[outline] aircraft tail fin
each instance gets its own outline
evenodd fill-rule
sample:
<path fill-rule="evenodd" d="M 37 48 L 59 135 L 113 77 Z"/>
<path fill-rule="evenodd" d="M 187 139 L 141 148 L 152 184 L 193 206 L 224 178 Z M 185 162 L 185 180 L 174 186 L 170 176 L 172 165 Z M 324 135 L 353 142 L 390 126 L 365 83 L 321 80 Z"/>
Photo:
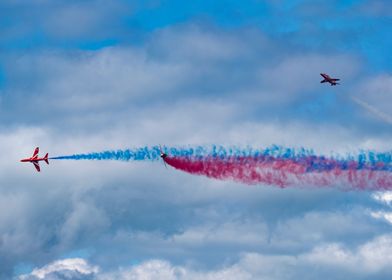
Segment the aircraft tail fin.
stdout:
<path fill-rule="evenodd" d="M 320 83 L 324 83 L 328 81 L 325 79 L 321 81 L 320 82 Z"/>
<path fill-rule="evenodd" d="M 48 157 L 48 153 L 47 152 L 44 158 L 44 161 L 49 165 Z"/>

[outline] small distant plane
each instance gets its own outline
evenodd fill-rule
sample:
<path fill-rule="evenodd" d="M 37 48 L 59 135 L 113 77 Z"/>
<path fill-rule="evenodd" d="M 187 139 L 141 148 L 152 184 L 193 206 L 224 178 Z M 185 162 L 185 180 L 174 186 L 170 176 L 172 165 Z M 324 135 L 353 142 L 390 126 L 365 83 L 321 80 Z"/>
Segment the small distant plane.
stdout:
<path fill-rule="evenodd" d="M 163 152 L 161 146 L 160 147 L 160 156 L 162 159 L 166 168 L 167 168 L 166 162 L 165 159 L 167 156 L 167 154 Z"/>
<path fill-rule="evenodd" d="M 339 80 L 341 79 L 331 78 L 328 74 L 322 73 L 319 74 L 325 79 L 319 82 L 321 83 L 325 83 L 326 82 L 330 83 L 331 87 L 332 86 L 338 85 L 337 81 L 341 81 Z"/>
<path fill-rule="evenodd" d="M 32 156 L 32 157 L 20 160 L 22 162 L 29 162 L 33 163 L 34 166 L 39 173 L 40 171 L 39 161 L 44 161 L 48 164 L 49 164 L 48 157 L 48 153 L 46 153 L 46 154 L 43 158 L 39 158 L 38 154 L 39 152 L 39 147 L 35 148 L 34 152 Z"/>

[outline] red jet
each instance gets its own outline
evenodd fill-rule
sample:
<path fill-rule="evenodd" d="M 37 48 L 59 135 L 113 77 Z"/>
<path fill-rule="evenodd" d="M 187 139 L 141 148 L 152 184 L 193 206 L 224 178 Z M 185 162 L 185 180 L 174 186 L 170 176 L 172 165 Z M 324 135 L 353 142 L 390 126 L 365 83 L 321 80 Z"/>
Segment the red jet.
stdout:
<path fill-rule="evenodd" d="M 39 161 L 44 161 L 48 164 L 49 164 L 48 157 L 48 153 L 46 153 L 46 154 L 43 158 L 39 158 L 38 154 L 39 152 L 39 147 L 35 148 L 34 152 L 32 156 L 32 157 L 20 160 L 22 162 L 29 162 L 33 163 L 34 166 L 39 173 L 40 171 Z"/>
<path fill-rule="evenodd" d="M 326 82 L 330 83 L 331 86 L 334 86 L 338 84 L 340 84 L 336 82 L 341 80 L 340 79 L 332 78 L 327 74 L 323 73 L 320 73 L 320 75 L 325 79 L 319 82 L 321 83 L 325 83 Z"/>

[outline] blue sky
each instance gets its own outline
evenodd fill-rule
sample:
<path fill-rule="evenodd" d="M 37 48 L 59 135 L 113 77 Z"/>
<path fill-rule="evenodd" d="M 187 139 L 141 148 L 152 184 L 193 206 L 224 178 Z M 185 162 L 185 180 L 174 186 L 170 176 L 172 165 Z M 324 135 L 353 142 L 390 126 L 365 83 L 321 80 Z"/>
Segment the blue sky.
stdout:
<path fill-rule="evenodd" d="M 283 1 L 113 1 L 91 0 L 87 1 L 5 0 L 0 5 L 0 144 L 2 156 L 0 160 L 0 279 L 316 279 L 328 274 L 331 279 L 391 279 L 392 230 L 391 192 L 343 192 L 335 188 L 310 190 L 306 188 L 282 189 L 264 185 L 250 186 L 196 177 L 150 162 L 137 163 L 80 161 L 53 161 L 39 174 L 30 166 L 20 164 L 17 160 L 31 153 L 35 145 L 54 156 L 160 144 L 171 145 L 196 145 L 213 144 L 247 146 L 264 148 L 273 144 L 313 149 L 318 153 L 353 153 L 360 150 L 390 151 L 392 137 L 390 109 L 392 98 L 392 64 L 390 31 L 392 11 L 389 1 Z M 342 85 L 334 87 L 319 83 L 321 71 L 342 78 Z"/>

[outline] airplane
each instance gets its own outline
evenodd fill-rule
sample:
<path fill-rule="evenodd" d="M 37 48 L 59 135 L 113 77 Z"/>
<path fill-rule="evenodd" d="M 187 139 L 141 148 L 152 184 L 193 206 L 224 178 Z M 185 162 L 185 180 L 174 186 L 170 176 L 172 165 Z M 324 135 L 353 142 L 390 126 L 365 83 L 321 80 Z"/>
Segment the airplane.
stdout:
<path fill-rule="evenodd" d="M 167 154 L 163 152 L 161 146 L 159 146 L 160 150 L 160 156 L 163 160 L 165 167 L 167 168 L 166 162 L 165 159 L 167 156 Z"/>
<path fill-rule="evenodd" d="M 38 154 L 39 152 L 39 147 L 36 147 L 32 156 L 32 157 L 20 160 L 22 162 L 29 162 L 33 163 L 34 167 L 36 168 L 37 172 L 41 172 L 40 171 L 39 161 L 44 161 L 48 164 L 49 164 L 48 157 L 48 153 L 46 153 L 46 154 L 43 158 L 39 158 Z"/>
<path fill-rule="evenodd" d="M 332 86 L 338 85 L 337 81 L 341 81 L 339 80 L 341 79 L 331 78 L 328 74 L 322 73 L 319 74 L 325 79 L 319 82 L 321 83 L 325 83 L 326 82 L 330 83 L 331 87 Z"/>

